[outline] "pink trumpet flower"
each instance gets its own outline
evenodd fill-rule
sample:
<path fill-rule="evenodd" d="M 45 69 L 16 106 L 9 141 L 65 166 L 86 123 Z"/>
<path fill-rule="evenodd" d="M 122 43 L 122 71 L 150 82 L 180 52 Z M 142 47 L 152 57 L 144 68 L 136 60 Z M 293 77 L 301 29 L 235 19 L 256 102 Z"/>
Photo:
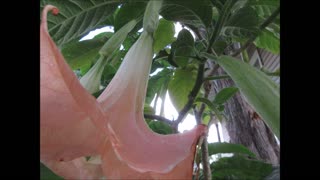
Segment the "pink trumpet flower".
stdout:
<path fill-rule="evenodd" d="M 143 117 L 143 107 L 152 60 L 153 52 L 153 38 L 152 31 L 158 23 L 153 20 L 158 20 L 158 16 L 153 16 L 145 13 L 144 18 L 154 18 L 145 20 L 143 22 L 150 22 L 151 26 L 144 24 L 143 27 L 150 27 L 143 32 L 134 45 L 130 48 L 116 74 L 108 86 L 98 99 L 101 104 L 107 118 L 102 125 L 109 134 L 109 139 L 113 147 L 113 151 L 117 158 L 133 170 L 142 173 L 150 173 L 151 176 L 164 177 L 174 171 L 173 177 L 178 174 L 186 174 L 185 178 L 192 178 L 193 162 L 194 155 L 197 142 L 200 136 L 204 134 L 206 130 L 206 126 L 200 125 L 189 131 L 181 134 L 165 135 L 158 134 L 149 129 Z M 102 163 L 105 174 L 107 174 L 108 168 L 112 163 L 108 162 L 109 156 L 102 152 Z M 150 13 L 147 8 L 157 9 L 157 4 L 160 1 L 150 1 L 146 9 Z M 177 173 L 174 169 L 180 166 L 184 166 Z M 110 148 L 106 145 L 105 152 Z M 121 169 L 117 169 L 121 175 Z M 189 164 L 184 162 L 189 160 Z"/>
<path fill-rule="evenodd" d="M 73 72 L 66 63 L 63 57 L 48 33 L 47 28 L 46 16 L 48 11 L 53 10 L 53 13 L 57 13 L 58 9 L 53 6 L 49 5 L 43 9 L 42 18 L 42 22 L 40 28 L 40 44 L 41 48 L 40 61 L 40 119 L 41 117 L 40 126 L 40 149 L 41 153 L 40 157 L 42 161 L 54 160 L 55 161 L 68 161 L 86 155 L 93 155 L 97 153 L 97 147 L 101 143 L 103 136 L 96 129 L 93 119 L 99 119 L 103 118 L 103 114 L 95 98 L 90 95 L 81 85 Z"/>
<path fill-rule="evenodd" d="M 134 179 L 192 179 L 193 161 L 197 142 L 200 136 L 206 132 L 206 126 L 200 125 L 192 130 L 182 134 L 160 135 L 149 129 L 143 117 L 143 106 L 151 63 L 153 54 L 152 49 L 153 42 L 152 33 L 144 31 L 137 42 L 131 47 L 117 73 L 102 95 L 97 100 L 84 89 L 66 62 L 48 33 L 46 19 L 47 12 L 51 10 L 57 15 L 57 8 L 48 4 L 43 11 L 40 29 L 41 57 L 41 90 L 40 113 L 41 123 L 40 158 L 43 163 L 57 174 L 67 179 L 96 179 L 103 176 L 113 179 L 127 178 Z M 102 166 L 88 162 L 83 157 L 101 154 Z"/>

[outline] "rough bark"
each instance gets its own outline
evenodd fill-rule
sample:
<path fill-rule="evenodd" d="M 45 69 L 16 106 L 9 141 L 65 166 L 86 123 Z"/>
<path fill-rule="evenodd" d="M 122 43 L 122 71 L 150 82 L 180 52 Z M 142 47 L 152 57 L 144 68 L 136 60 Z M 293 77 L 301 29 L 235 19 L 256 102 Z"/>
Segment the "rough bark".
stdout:
<path fill-rule="evenodd" d="M 243 96 L 242 97 L 239 91 L 235 96 L 230 99 L 225 105 L 225 112 L 227 119 L 221 123 L 223 128 L 224 134 L 224 139 L 231 143 L 241 144 L 247 147 L 256 154 L 258 158 L 267 162 L 274 164 L 279 164 L 280 152 L 280 147 L 277 142 L 274 135 L 269 128 L 259 116 L 251 107 L 245 100 Z M 210 94 L 215 94 L 222 89 L 226 87 L 235 86 L 234 82 L 230 79 L 223 79 L 211 82 L 212 86 Z M 217 74 L 225 74 L 220 67 Z M 225 137 L 227 133 L 228 137 Z"/>

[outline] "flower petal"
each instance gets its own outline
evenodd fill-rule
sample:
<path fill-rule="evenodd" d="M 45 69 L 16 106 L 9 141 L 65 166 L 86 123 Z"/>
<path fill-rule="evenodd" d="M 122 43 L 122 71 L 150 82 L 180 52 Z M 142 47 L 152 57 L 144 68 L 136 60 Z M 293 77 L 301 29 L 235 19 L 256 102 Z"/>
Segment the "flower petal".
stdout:
<path fill-rule="evenodd" d="M 186 180 L 188 179 L 192 179 L 193 170 L 194 154 L 195 156 L 196 143 L 192 145 L 192 150 L 186 158 L 175 166 L 170 172 L 164 173 L 156 173 L 151 171 L 145 172 L 141 172 L 137 171 L 129 166 L 125 161 L 120 161 L 112 148 L 110 141 L 106 143 L 103 150 L 102 159 L 102 166 L 103 172 L 106 177 L 110 179 L 177 179 L 181 180 L 182 179 Z M 146 159 L 142 157 L 145 161 L 150 161 L 156 164 L 163 158 L 169 158 L 167 157 L 160 157 L 156 155 L 151 159 Z M 164 146 L 163 149 L 167 149 Z M 148 149 L 144 150 L 148 152 Z"/>
<path fill-rule="evenodd" d="M 86 161 L 84 157 L 82 157 L 66 162 L 60 162 L 52 160 L 42 162 L 55 173 L 62 177 L 66 179 L 89 180 L 94 180 L 99 179 L 104 176 L 102 170 L 101 165 L 93 164 L 90 163 Z"/>
<path fill-rule="evenodd" d="M 165 135 L 158 134 L 149 129 L 143 117 L 143 107 L 146 91 L 149 73 L 152 61 L 153 50 L 152 49 L 153 39 L 151 33 L 143 32 L 138 40 L 130 49 L 126 55 L 118 71 L 104 92 L 100 96 L 98 100 L 102 105 L 102 107 L 108 120 L 101 123 L 101 124 L 109 134 L 109 138 L 116 154 L 119 160 L 125 162 L 127 166 L 138 172 L 144 173 L 150 171 L 154 173 L 168 173 L 190 156 L 192 154 L 194 157 L 195 145 L 201 135 L 205 133 L 206 127 L 201 125 L 187 132 L 181 134 Z M 192 172 L 192 162 L 184 166 L 188 171 Z M 109 163 L 105 156 L 103 163 Z"/>
<path fill-rule="evenodd" d="M 96 128 L 93 122 L 97 119 L 105 118 L 95 98 L 88 93 L 81 85 L 77 78 L 66 62 L 48 33 L 46 20 L 47 12 L 51 10 L 56 13 L 58 9 L 50 4 L 44 7 L 42 14 L 42 20 L 40 28 L 40 68 L 41 72 L 40 77 L 40 125 L 40 142 L 41 160 L 46 160 L 67 161 L 78 157 L 91 155 L 97 153 L 97 146 L 100 144 L 104 137 Z"/>

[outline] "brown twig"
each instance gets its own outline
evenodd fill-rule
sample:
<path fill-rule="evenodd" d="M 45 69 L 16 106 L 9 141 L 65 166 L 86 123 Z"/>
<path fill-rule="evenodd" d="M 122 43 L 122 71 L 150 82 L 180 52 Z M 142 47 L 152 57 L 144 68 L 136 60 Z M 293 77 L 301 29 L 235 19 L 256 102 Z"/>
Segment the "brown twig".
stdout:
<path fill-rule="evenodd" d="M 173 121 L 161 116 L 148 114 L 144 114 L 144 117 L 150 119 L 155 119 L 163 122 L 168 124 L 168 125 L 172 126 L 173 122 Z"/>
<path fill-rule="evenodd" d="M 201 87 L 203 81 L 204 65 L 203 63 L 200 63 L 198 69 L 197 77 L 196 82 L 193 88 L 188 97 L 188 101 L 181 111 L 179 113 L 177 120 L 174 121 L 173 127 L 177 128 L 178 124 L 182 122 L 183 119 L 190 109 L 191 109 L 194 102 L 195 98 L 199 91 Z"/>

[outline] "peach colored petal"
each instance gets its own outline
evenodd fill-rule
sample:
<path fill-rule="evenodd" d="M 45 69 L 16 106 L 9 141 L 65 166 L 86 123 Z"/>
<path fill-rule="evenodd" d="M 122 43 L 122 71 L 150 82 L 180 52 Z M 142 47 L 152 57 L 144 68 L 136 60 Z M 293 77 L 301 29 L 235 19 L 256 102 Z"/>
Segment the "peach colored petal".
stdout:
<path fill-rule="evenodd" d="M 41 133 L 40 142 L 41 160 L 68 161 L 78 157 L 96 154 L 98 144 L 103 140 L 102 134 L 97 131 L 93 123 L 95 119 L 103 118 L 103 114 L 95 98 L 92 96 L 82 87 L 77 78 L 66 62 L 48 33 L 47 28 L 46 16 L 48 11 L 52 10 L 57 13 L 57 8 L 50 5 L 44 7 L 42 14 L 42 20 L 40 28 L 40 64 L 41 68 L 40 81 L 40 135 Z"/>
<path fill-rule="evenodd" d="M 102 170 L 101 165 L 93 164 L 90 163 L 86 161 L 84 157 L 82 157 L 66 162 L 60 162 L 52 160 L 47 161 L 43 161 L 43 163 L 55 173 L 62 177 L 66 179 L 79 180 L 94 180 L 99 179 L 104 176 Z"/>
<path fill-rule="evenodd" d="M 102 166 L 103 172 L 106 177 L 110 179 L 162 179 L 191 180 L 193 171 L 193 164 L 196 147 L 196 141 L 192 146 L 192 150 L 186 158 L 175 166 L 170 172 L 164 173 L 156 173 L 151 171 L 142 173 L 133 169 L 127 165 L 126 161 L 120 161 L 114 151 L 110 142 L 106 142 L 102 150 L 103 154 L 102 155 Z M 163 158 L 169 158 L 167 157 L 159 157 L 156 155 L 151 159 L 144 159 L 152 162 L 155 164 Z M 164 150 L 167 147 L 163 147 Z M 144 150 L 147 151 L 148 149 Z M 176 143 L 179 144 L 179 142 Z"/>
<path fill-rule="evenodd" d="M 169 173 L 180 163 L 181 163 L 192 154 L 194 156 L 194 145 L 206 129 L 204 126 L 198 126 L 190 131 L 180 134 L 166 135 L 162 135 L 152 132 L 147 125 L 143 117 L 143 106 L 151 63 L 153 54 L 152 50 L 153 40 L 152 35 L 144 32 L 137 41 L 130 49 L 126 55 L 118 71 L 106 89 L 97 100 L 101 103 L 108 120 L 101 123 L 108 134 L 116 156 L 129 167 L 134 170 L 141 173 L 149 172 L 158 173 Z M 192 164 L 185 164 L 185 168 L 192 172 L 192 169 L 186 167 L 192 167 Z M 108 157 L 104 157 L 103 163 L 109 164 Z"/>
<path fill-rule="evenodd" d="M 142 34 L 138 41 L 129 51 L 115 77 L 99 99 L 104 108 L 105 118 L 94 98 L 82 87 L 72 71 L 65 62 L 63 57 L 47 32 L 46 13 L 56 7 L 50 6 L 45 6 L 40 29 L 41 33 L 41 141 L 41 160 L 50 168 L 59 175 L 70 178 L 79 177 L 76 172 L 82 172 L 81 177 L 89 177 L 96 169 L 91 170 L 82 160 L 74 159 L 79 157 L 101 153 L 103 172 L 107 178 L 158 179 L 192 179 L 193 161 L 196 143 L 199 138 L 206 130 L 206 126 L 199 126 L 186 133 L 170 135 L 160 135 L 153 132 L 149 129 L 143 118 L 143 106 L 152 56 L 152 36 L 146 33 Z M 94 125 L 98 125 L 99 129 Z M 61 162 L 63 160 L 69 162 Z"/>

